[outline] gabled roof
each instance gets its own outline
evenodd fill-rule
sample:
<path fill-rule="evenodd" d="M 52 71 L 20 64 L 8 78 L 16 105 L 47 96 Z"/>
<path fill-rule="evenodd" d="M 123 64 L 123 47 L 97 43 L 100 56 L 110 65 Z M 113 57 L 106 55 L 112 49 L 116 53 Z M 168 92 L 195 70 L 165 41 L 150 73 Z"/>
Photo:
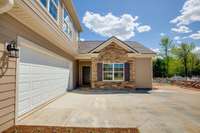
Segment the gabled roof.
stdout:
<path fill-rule="evenodd" d="M 126 50 L 130 52 L 139 53 L 139 52 L 128 45 L 124 42 L 117 38 L 113 36 L 113 37 L 110 38 L 103 42 L 99 45 L 90 51 L 89 53 L 93 53 L 98 52 L 104 48 L 109 45 L 113 42 Z"/>
<path fill-rule="evenodd" d="M 133 52 L 143 54 L 155 54 L 155 52 L 151 50 L 148 48 L 147 48 L 141 44 L 135 41 L 122 41 L 116 38 L 116 37 L 112 37 L 107 40 L 105 41 L 81 41 L 78 43 L 79 47 L 79 49 L 78 49 L 80 54 L 85 54 L 95 52 L 95 50 L 97 50 L 101 47 L 112 38 L 114 38 L 123 43 L 127 48 L 132 50 Z"/>

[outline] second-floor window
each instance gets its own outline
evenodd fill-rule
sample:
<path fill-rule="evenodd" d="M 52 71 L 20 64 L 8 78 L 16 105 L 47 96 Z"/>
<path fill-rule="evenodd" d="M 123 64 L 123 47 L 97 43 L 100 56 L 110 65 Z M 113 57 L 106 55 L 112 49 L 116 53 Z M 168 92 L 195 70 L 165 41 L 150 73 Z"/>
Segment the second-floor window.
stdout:
<path fill-rule="evenodd" d="M 59 19 L 58 18 L 58 7 L 60 0 L 40 0 L 40 2 L 48 11 L 55 20 Z"/>
<path fill-rule="evenodd" d="M 64 21 L 63 26 L 63 30 L 71 39 L 72 35 L 72 26 L 73 26 L 69 15 L 66 9 L 64 7 L 63 12 L 63 19 Z"/>

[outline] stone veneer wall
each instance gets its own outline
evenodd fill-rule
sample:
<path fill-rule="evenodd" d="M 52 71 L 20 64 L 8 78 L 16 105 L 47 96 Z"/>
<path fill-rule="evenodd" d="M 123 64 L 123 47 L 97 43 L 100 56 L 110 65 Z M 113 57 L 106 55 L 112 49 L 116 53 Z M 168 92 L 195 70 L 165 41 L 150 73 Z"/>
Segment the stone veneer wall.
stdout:
<path fill-rule="evenodd" d="M 130 89 L 135 88 L 135 58 L 131 57 L 133 58 L 128 57 L 128 51 L 127 51 L 118 45 L 114 43 L 112 43 L 100 51 L 98 57 L 92 57 L 92 84 L 91 82 L 92 88 L 114 88 L 119 89 L 128 88 Z M 127 61 L 130 65 L 130 74 L 129 81 L 123 81 L 117 82 L 113 81 L 98 81 L 97 78 L 97 63 L 127 63 Z"/>

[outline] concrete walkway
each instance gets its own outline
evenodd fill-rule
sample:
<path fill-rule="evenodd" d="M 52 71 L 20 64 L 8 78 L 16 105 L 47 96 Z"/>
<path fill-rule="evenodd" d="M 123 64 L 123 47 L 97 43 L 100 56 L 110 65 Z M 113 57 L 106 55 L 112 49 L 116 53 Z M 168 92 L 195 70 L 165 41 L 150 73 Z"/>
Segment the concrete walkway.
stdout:
<path fill-rule="evenodd" d="M 18 123 L 20 125 L 37 125 L 60 126 L 89 127 L 138 127 L 141 133 L 200 133 L 200 91 L 186 90 L 177 89 L 170 88 L 172 89 L 163 89 L 151 91 L 141 91 L 131 92 L 125 91 L 121 92 L 117 91 L 82 91 L 78 90 L 68 93 L 62 97 L 51 103 L 42 109 L 34 113 Z"/>

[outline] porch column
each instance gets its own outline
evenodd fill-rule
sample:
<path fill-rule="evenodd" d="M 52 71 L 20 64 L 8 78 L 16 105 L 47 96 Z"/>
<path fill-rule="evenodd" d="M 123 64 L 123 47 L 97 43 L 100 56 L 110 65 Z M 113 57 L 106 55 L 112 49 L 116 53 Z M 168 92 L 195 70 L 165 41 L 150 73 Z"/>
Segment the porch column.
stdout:
<path fill-rule="evenodd" d="M 130 65 L 130 81 L 135 81 L 135 73 L 136 75 L 135 70 L 135 57 L 134 59 L 128 60 L 128 61 Z"/>
<path fill-rule="evenodd" d="M 91 77 L 92 75 L 91 80 L 91 87 L 94 88 L 95 88 L 95 83 L 97 80 L 97 63 L 95 58 L 93 57 L 92 56 L 91 63 L 91 73 L 92 71 Z"/>

